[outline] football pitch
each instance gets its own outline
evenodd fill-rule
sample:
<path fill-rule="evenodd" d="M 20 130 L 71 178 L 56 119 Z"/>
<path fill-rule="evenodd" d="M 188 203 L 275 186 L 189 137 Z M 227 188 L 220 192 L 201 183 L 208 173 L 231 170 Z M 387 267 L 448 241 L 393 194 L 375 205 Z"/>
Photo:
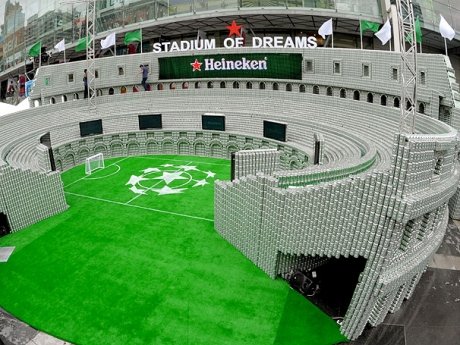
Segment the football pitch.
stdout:
<path fill-rule="evenodd" d="M 105 160 L 105 167 L 86 177 L 83 164 L 62 174 L 69 210 L 0 239 L 0 246 L 17 246 L 7 263 L 0 263 L 0 306 L 18 318 L 38 329 L 75 344 L 88 345 L 161 345 L 165 344 L 216 345 L 264 345 L 281 344 L 328 345 L 346 341 L 335 322 L 291 288 L 282 279 L 272 280 L 214 230 L 213 188 L 215 179 L 229 180 L 230 164 L 228 160 L 190 156 L 162 156 L 123 157 Z"/>

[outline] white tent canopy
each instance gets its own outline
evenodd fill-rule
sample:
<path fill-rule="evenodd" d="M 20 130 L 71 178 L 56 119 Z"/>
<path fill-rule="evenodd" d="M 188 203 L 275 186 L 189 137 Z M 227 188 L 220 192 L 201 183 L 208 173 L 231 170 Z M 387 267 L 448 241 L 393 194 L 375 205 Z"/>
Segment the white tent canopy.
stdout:
<path fill-rule="evenodd" d="M 27 98 L 22 101 L 16 106 L 9 104 L 1 102 L 0 103 L 0 116 L 6 115 L 12 113 L 30 108 L 29 99 Z"/>

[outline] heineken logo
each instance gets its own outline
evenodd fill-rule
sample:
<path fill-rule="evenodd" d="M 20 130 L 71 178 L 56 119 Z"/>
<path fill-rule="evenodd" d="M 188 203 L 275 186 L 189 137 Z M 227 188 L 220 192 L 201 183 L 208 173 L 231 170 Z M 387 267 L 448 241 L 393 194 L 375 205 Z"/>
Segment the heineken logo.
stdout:
<path fill-rule="evenodd" d="M 228 60 L 224 57 L 220 59 L 206 58 L 204 59 L 204 71 L 237 70 L 267 70 L 267 56 L 262 60 L 252 60 L 245 57 L 235 60 Z M 202 67 L 203 63 L 196 59 L 191 64 L 193 72 L 198 71 L 202 71 Z"/>
<path fill-rule="evenodd" d="M 310 36 L 284 37 L 280 36 L 270 37 L 259 37 L 250 29 L 252 34 L 251 47 L 255 49 L 260 48 L 292 48 L 305 49 L 317 47 L 317 41 L 315 36 Z M 211 50 L 217 48 L 216 41 L 214 38 L 208 39 L 205 32 L 199 30 L 196 39 L 192 40 L 185 40 L 177 42 L 157 42 L 153 44 L 153 53 L 170 52 L 177 52 L 201 50 Z M 246 38 L 247 34 L 247 30 L 242 25 L 238 25 L 234 19 L 231 24 L 225 27 L 229 30 L 228 36 L 223 41 L 223 47 L 227 49 L 241 48 L 249 45 Z"/>
<path fill-rule="evenodd" d="M 141 171 L 141 175 L 132 175 L 126 185 L 129 186 L 130 191 L 139 196 L 154 193 L 159 196 L 184 193 L 189 188 L 193 188 L 204 187 L 210 184 L 210 181 L 217 175 L 213 172 L 200 170 L 197 166 L 185 165 L 164 164 L 158 167 L 149 167 Z"/>

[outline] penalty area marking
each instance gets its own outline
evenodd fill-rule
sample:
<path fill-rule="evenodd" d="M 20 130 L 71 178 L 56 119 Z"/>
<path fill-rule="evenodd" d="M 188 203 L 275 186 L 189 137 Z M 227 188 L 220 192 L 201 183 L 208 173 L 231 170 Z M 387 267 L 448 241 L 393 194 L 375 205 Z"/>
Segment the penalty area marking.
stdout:
<path fill-rule="evenodd" d="M 151 160 L 165 160 L 176 162 L 182 162 L 187 161 L 187 159 L 183 160 L 172 159 L 160 158 L 162 156 L 160 156 L 157 158 L 152 158 L 145 156 L 134 156 L 131 158 L 139 158 Z M 198 164 L 220 165 L 221 166 L 228 166 L 230 165 L 230 161 L 228 164 L 216 163 L 208 162 L 204 162 L 191 161 L 187 164 L 193 163 Z M 213 157 L 203 157 L 206 158 L 215 158 Z M 223 159 L 221 158 L 216 158 L 219 159 Z"/>
<path fill-rule="evenodd" d="M 89 196 L 79 194 L 70 192 L 64 192 L 67 194 L 73 195 L 79 197 L 110 203 L 119 205 L 147 210 L 155 212 L 168 214 L 183 217 L 212 222 L 215 220 L 202 217 L 195 216 L 178 213 L 174 212 L 157 209 L 146 207 L 129 204 L 100 198 Z"/>
<path fill-rule="evenodd" d="M 101 171 L 107 169 L 107 168 L 112 166 L 114 165 L 118 165 L 116 164 L 132 157 L 124 157 L 124 158 L 117 161 L 109 165 L 102 169 L 97 170 L 95 173 L 97 173 L 97 171 Z M 88 177 L 87 176 L 83 176 L 82 178 L 75 180 L 77 181 L 72 182 L 67 185 L 64 186 L 64 188 L 66 188 L 84 179 L 88 179 Z M 92 178 L 95 179 L 97 178 Z"/>
<path fill-rule="evenodd" d="M 87 180 L 94 180 L 106 178 L 114 175 L 118 173 L 121 169 L 121 167 L 117 164 L 113 163 L 115 164 L 112 164 L 112 166 L 116 166 L 118 169 L 114 172 L 104 176 L 98 177 L 86 177 Z"/>

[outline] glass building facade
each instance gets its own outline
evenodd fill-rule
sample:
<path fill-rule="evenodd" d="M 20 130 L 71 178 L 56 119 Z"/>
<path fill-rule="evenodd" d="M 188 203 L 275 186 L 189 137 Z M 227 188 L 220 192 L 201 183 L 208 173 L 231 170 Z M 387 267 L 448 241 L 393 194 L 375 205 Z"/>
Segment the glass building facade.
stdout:
<path fill-rule="evenodd" d="M 338 17 L 342 15 L 361 17 L 382 18 L 381 7 L 381 0 L 97 0 L 97 32 L 101 33 L 137 23 L 152 24 L 165 18 L 173 16 L 189 17 L 208 11 L 221 15 L 228 11 L 239 10 L 243 16 L 246 9 L 267 8 L 292 9 L 306 9 L 306 15 L 309 14 L 308 8 L 330 12 L 331 16 Z M 31 45 L 40 40 L 43 46 L 51 48 L 64 37 L 67 43 L 75 42 L 86 35 L 86 4 L 81 2 L 76 3 L 72 0 L 1 0 L 0 5 L 0 75 L 10 68 L 24 63 L 27 57 L 27 51 Z M 460 27 L 460 2 L 456 0 L 414 0 L 414 7 L 415 11 L 425 28 L 436 31 L 439 20 L 439 14 L 443 15 L 450 24 L 459 31 Z"/>

